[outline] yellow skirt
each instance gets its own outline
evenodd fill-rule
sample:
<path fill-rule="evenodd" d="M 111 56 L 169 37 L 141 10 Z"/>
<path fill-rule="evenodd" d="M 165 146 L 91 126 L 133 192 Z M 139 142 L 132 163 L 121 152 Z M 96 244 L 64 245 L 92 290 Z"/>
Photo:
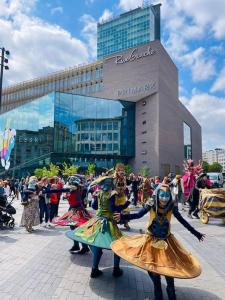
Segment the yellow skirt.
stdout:
<path fill-rule="evenodd" d="M 152 246 L 156 241 L 154 237 L 148 234 L 141 234 L 143 235 L 125 236 L 115 241 L 111 244 L 112 250 L 119 256 L 130 263 L 141 268 L 145 270 L 163 275 L 177 278 L 181 278 L 185 279 L 197 277 L 201 274 L 201 268 L 199 263 L 195 257 L 191 253 L 187 252 L 172 234 L 165 240 L 168 246 L 164 249 L 159 249 Z"/>

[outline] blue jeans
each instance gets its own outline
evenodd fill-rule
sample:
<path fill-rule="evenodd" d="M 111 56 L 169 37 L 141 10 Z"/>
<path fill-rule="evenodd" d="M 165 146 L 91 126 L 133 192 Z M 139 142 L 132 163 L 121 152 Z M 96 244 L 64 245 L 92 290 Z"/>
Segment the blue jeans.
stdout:
<path fill-rule="evenodd" d="M 102 248 L 97 247 L 93 246 L 89 246 L 93 254 L 93 267 L 94 269 L 98 269 L 98 267 L 101 257 L 103 253 Z M 115 254 L 114 255 L 114 268 L 118 268 L 120 263 L 120 257 Z"/>
<path fill-rule="evenodd" d="M 44 222 L 43 221 L 44 216 L 45 218 L 45 222 L 47 223 L 49 219 L 49 209 L 47 204 L 46 203 L 44 198 L 40 197 L 39 200 L 40 217 L 40 223 Z"/>

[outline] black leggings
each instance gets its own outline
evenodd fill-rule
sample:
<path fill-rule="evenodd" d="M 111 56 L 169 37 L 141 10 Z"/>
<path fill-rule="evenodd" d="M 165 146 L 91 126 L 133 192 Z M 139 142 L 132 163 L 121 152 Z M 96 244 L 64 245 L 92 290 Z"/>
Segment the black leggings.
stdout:
<path fill-rule="evenodd" d="M 150 277 L 153 282 L 154 286 L 154 291 L 155 299 L 158 300 L 163 300 L 163 296 L 161 284 L 161 276 L 158 274 L 152 272 L 148 272 L 148 273 Z M 176 300 L 175 288 L 174 283 L 174 278 L 172 277 L 165 276 L 166 282 L 167 282 L 167 286 L 166 291 L 167 289 L 168 299 L 171 300 Z"/>

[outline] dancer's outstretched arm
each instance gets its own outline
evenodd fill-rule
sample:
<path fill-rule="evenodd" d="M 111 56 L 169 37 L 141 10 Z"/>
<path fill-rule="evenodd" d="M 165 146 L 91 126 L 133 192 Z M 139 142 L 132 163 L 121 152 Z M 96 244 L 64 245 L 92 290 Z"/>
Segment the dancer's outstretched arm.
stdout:
<path fill-rule="evenodd" d="M 123 221 L 135 219 L 138 219 L 142 217 L 150 211 L 151 207 L 150 205 L 146 204 L 145 205 L 145 206 L 136 213 L 131 214 L 127 214 L 115 213 L 114 214 L 113 218 L 118 222 Z"/>
<path fill-rule="evenodd" d="M 177 205 L 173 210 L 173 214 L 180 223 L 189 231 L 195 236 L 197 237 L 199 241 L 203 241 L 205 237 L 205 235 L 201 233 L 194 229 L 195 228 L 191 226 L 182 216 L 178 210 L 178 209 Z"/>

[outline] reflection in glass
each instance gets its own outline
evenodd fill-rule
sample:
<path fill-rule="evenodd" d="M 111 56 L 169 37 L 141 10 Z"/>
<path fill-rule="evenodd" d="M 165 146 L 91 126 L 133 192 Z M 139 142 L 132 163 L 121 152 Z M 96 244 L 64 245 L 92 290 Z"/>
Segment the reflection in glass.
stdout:
<path fill-rule="evenodd" d="M 192 148 L 191 133 L 191 129 L 189 125 L 188 125 L 184 122 L 183 121 L 183 125 L 184 141 L 184 159 L 191 159 L 192 157 Z"/>
<path fill-rule="evenodd" d="M 32 174 L 33 170 L 39 166 L 42 167 L 51 161 L 59 164 L 65 161 L 72 164 L 77 164 L 81 166 L 87 166 L 89 162 L 96 162 L 98 167 L 103 167 L 110 168 L 118 161 L 125 161 L 134 156 L 135 108 L 135 103 L 126 101 L 112 100 L 57 92 L 52 93 L 21 106 L 15 109 L 5 113 L 0 116 L 0 140 L 6 128 L 12 129 L 16 129 L 15 146 L 11 153 L 11 160 L 10 167 L 11 175 L 24 176 Z M 0 173 L 4 174 L 4 169 L 0 169 Z"/>

